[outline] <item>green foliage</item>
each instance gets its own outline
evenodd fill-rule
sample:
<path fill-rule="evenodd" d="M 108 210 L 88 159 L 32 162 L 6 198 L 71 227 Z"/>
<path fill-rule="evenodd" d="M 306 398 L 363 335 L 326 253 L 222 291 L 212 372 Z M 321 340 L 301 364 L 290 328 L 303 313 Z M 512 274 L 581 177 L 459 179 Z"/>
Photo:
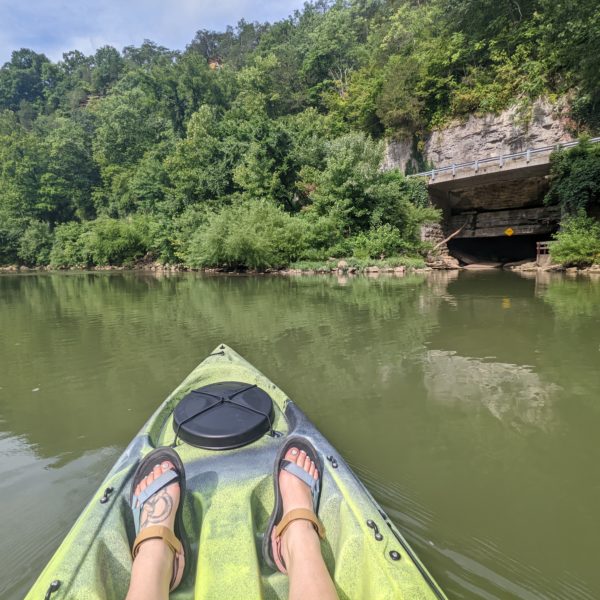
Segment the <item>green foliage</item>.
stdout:
<path fill-rule="evenodd" d="M 538 96 L 565 94 L 572 100 L 572 116 L 581 127 L 600 127 L 600 73 L 595 62 L 600 50 L 600 13 L 594 0 L 496 2 L 492 0 L 430 0 L 426 2 L 362 0 L 316 0 L 276 24 L 241 22 L 223 32 L 199 31 L 184 52 L 169 50 L 148 40 L 120 51 L 108 45 L 87 56 L 75 49 L 55 63 L 29 49 L 17 50 L 0 70 L 0 261 L 63 266 L 121 263 L 145 258 L 217 266 L 277 266 L 296 259 L 322 261 L 334 256 L 390 256 L 398 252 L 416 255 L 425 250 L 419 240 L 420 224 L 440 218 L 429 206 L 426 185 L 395 172 L 382 172 L 383 136 L 412 139 L 416 149 L 430 128 L 475 112 L 498 111 L 517 101 L 525 111 Z M 599 199 L 600 150 L 585 146 L 554 157 L 549 202 L 558 202 L 569 212 L 593 208 Z"/>
<path fill-rule="evenodd" d="M 204 267 L 208 266 L 215 267 L 260 269 L 285 266 L 300 256 L 304 246 L 302 226 L 299 219 L 293 217 L 266 200 L 253 200 L 245 202 L 238 202 L 209 216 L 206 224 L 198 230 L 191 240 L 186 258 L 188 263 L 194 266 Z"/>
<path fill-rule="evenodd" d="M 322 215 L 335 215 L 346 237 L 387 224 L 403 238 L 405 247 L 417 245 L 419 227 L 422 222 L 439 220 L 439 213 L 423 206 L 426 189 L 424 183 L 419 181 L 410 182 L 397 171 L 381 171 L 380 166 L 383 155 L 383 146 L 361 133 L 351 133 L 331 141 L 327 147 L 326 165 L 322 171 L 306 170 L 304 186 L 312 190 L 311 197 L 316 213 Z"/>
<path fill-rule="evenodd" d="M 27 266 L 46 265 L 50 262 L 50 252 L 53 240 L 49 225 L 48 223 L 40 221 L 31 221 L 25 230 L 19 242 L 18 257 Z"/>
<path fill-rule="evenodd" d="M 344 258 L 348 268 L 353 268 L 360 272 L 369 267 L 377 267 L 381 269 L 394 268 L 402 266 L 409 269 L 419 269 L 426 266 L 424 258 L 402 255 L 397 256 L 393 256 L 383 259 L 378 259 L 360 258 L 355 256 Z M 289 268 L 306 271 L 331 271 L 337 269 L 338 259 L 324 261 L 302 260 L 292 262 Z"/>
<path fill-rule="evenodd" d="M 166 120 L 159 113 L 153 99 L 139 89 L 135 89 L 118 93 L 114 93 L 93 105 L 93 111 L 98 120 L 93 147 L 95 160 L 102 167 L 106 168 L 112 165 L 126 166 L 136 162 L 149 150 L 161 142 L 170 141 L 170 127 Z"/>
<path fill-rule="evenodd" d="M 600 262 L 600 222 L 584 215 L 580 214 L 576 216 L 570 217 L 562 221 L 560 231 L 555 235 L 555 239 L 550 248 L 551 257 L 553 261 L 568 266 L 585 266 Z"/>
<path fill-rule="evenodd" d="M 172 195 L 179 207 L 220 198 L 232 191 L 232 163 L 226 143 L 221 132 L 222 128 L 217 110 L 205 105 L 192 115 L 188 124 L 186 137 L 178 142 L 174 152 L 165 160 L 173 187 Z"/>
<path fill-rule="evenodd" d="M 110 87 L 117 82 L 124 68 L 124 62 L 119 52 L 113 46 L 105 46 L 98 49 L 93 57 L 92 88 L 95 92 L 102 95 L 106 94 Z"/>
<path fill-rule="evenodd" d="M 83 237 L 83 253 L 90 263 L 96 265 L 118 265 L 132 263 L 146 255 L 152 237 L 151 224 L 147 219 L 142 218 L 114 219 L 102 217 L 90 223 Z"/>
<path fill-rule="evenodd" d="M 422 128 L 424 124 L 424 116 L 425 100 L 415 90 L 418 85 L 420 77 L 419 73 L 421 69 L 418 61 L 415 57 L 392 56 L 387 64 L 384 72 L 382 89 L 377 101 L 377 114 L 386 128 L 400 136 L 407 136 Z"/>
<path fill-rule="evenodd" d="M 0 205 L 0 264 L 10 264 L 18 262 L 18 256 L 21 237 L 26 229 L 28 220 L 24 218 L 19 217 L 7 210 L 3 210 Z"/>
<path fill-rule="evenodd" d="M 387 223 L 386 224 L 374 227 L 366 232 L 359 233 L 354 239 L 353 243 L 355 256 L 362 259 L 375 258 L 382 258 L 398 254 L 407 249 L 406 244 L 399 229 Z"/>
<path fill-rule="evenodd" d="M 64 268 L 80 266 L 87 266 L 88 262 L 88 258 L 84 248 L 84 235 L 87 230 L 86 226 L 77 222 L 70 222 L 57 226 L 54 232 L 54 242 L 49 257 L 50 265 L 54 268 Z"/>
<path fill-rule="evenodd" d="M 559 151 L 552 154 L 551 159 L 551 187 L 544 201 L 553 204 L 559 204 L 566 213 L 575 214 L 600 204 L 600 146 L 592 145 L 582 138 L 579 145 L 565 151 Z"/>
<path fill-rule="evenodd" d="M 12 52 L 11 61 L 6 63 L 0 70 L 0 110 L 5 109 L 18 110 L 26 103 L 32 105 L 39 105 L 43 99 L 45 67 L 49 64 L 48 58 L 42 54 L 38 54 L 31 50 L 25 48 Z"/>
<path fill-rule="evenodd" d="M 54 241 L 49 258 L 50 265 L 56 268 L 79 266 L 100 266 L 130 264 L 144 257 L 157 237 L 158 223 L 141 216 L 124 219 L 115 219 L 104 217 L 85 223 L 70 222 L 57 227 L 54 233 Z"/>
<path fill-rule="evenodd" d="M 45 155 L 46 164 L 44 172 L 39 179 L 39 206 L 44 207 L 46 212 L 53 222 L 61 222 L 76 218 L 92 218 L 95 213 L 91 195 L 94 186 L 99 183 L 99 173 L 97 165 L 93 162 L 91 149 L 92 141 L 92 134 L 90 125 L 84 121 L 58 117 L 40 125 L 43 138 L 41 145 Z"/>

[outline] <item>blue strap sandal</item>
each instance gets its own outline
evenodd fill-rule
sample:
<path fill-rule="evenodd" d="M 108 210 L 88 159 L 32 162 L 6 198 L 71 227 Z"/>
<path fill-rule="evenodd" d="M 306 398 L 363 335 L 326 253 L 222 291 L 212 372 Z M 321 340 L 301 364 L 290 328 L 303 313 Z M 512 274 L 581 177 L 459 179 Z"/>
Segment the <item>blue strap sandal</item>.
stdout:
<path fill-rule="evenodd" d="M 322 540 L 325 536 L 325 529 L 317 514 L 319 503 L 323 473 L 323 461 L 313 445 L 306 438 L 295 436 L 288 439 L 278 452 L 275 462 L 273 475 L 275 496 L 275 506 L 270 518 L 263 540 L 262 546 L 264 559 L 271 569 L 287 573 L 285 563 L 278 549 L 273 548 L 273 538 L 279 539 L 291 523 L 296 520 L 305 520 L 311 523 Z M 281 470 L 285 470 L 305 483 L 310 489 L 312 498 L 313 510 L 301 508 L 291 510 L 283 516 L 283 505 L 281 493 L 279 486 L 279 475 Z M 292 446 L 303 452 L 312 460 L 319 472 L 319 478 L 315 480 L 308 472 L 295 463 L 283 458 Z"/>
<path fill-rule="evenodd" d="M 179 456 L 172 448 L 160 447 L 149 453 L 139 464 L 133 477 L 130 495 L 130 504 L 134 520 L 136 537 L 132 549 L 132 556 L 134 560 L 137 555 L 141 544 L 150 539 L 162 539 L 173 552 L 173 572 L 170 584 L 170 592 L 176 587 L 179 569 L 179 562 L 185 554 L 181 538 L 182 527 L 181 520 L 181 512 L 185 490 L 185 469 Z M 150 525 L 140 530 L 141 517 L 144 506 L 153 495 L 174 482 L 178 482 L 180 487 L 180 499 L 175 518 L 174 533 L 170 528 L 163 525 Z M 174 468 L 165 472 L 144 489 L 139 495 L 135 495 L 135 490 L 139 483 L 152 472 L 154 466 L 159 465 L 166 461 L 172 462 Z"/>

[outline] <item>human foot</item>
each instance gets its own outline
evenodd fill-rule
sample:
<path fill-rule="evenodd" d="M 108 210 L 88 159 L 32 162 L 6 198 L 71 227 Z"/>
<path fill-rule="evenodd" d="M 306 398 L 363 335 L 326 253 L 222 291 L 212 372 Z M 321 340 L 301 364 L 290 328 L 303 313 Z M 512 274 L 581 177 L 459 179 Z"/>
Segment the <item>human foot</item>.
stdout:
<path fill-rule="evenodd" d="M 185 559 L 182 545 L 175 535 L 175 521 L 181 493 L 180 483 L 177 479 L 165 485 L 151 495 L 144 501 L 144 491 L 151 488 L 156 481 L 160 485 L 160 478 L 170 473 L 178 473 L 172 461 L 166 460 L 151 467 L 147 475 L 139 481 L 134 490 L 132 508 L 139 508 L 139 500 L 141 496 L 143 505 L 139 520 L 139 529 L 133 551 L 134 558 L 141 554 L 147 557 L 152 556 L 157 563 L 157 568 L 164 567 L 170 568 L 170 590 L 178 586 L 183 575 Z"/>
<path fill-rule="evenodd" d="M 283 509 L 283 516 L 278 527 L 272 529 L 271 539 L 273 559 L 278 568 L 284 573 L 295 548 L 305 548 L 309 545 L 318 545 L 318 531 L 322 526 L 314 514 L 312 487 L 308 486 L 309 481 L 314 488 L 318 481 L 320 476 L 316 463 L 303 451 L 293 446 L 288 449 L 284 457 L 284 461 L 296 466 L 304 472 L 306 481 L 299 477 L 299 473 L 286 470 L 289 466 L 280 468 L 278 479 Z M 286 523 L 288 515 L 294 519 Z"/>

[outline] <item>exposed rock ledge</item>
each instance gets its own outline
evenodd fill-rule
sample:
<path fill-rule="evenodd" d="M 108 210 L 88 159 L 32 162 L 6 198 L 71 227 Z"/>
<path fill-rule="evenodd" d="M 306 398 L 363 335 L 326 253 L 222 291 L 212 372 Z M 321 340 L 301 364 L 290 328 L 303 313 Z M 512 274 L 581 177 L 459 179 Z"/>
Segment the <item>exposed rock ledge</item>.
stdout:
<path fill-rule="evenodd" d="M 568 118 L 567 101 L 564 99 L 554 104 L 543 98 L 536 101 L 525 119 L 518 106 L 514 106 L 498 114 L 470 115 L 466 121 L 453 121 L 443 128 L 432 131 L 425 139 L 424 149 L 421 157 L 416 157 L 414 141 L 411 139 L 388 142 L 383 163 L 383 169 L 398 168 L 405 172 L 409 165 L 413 172 L 420 169 L 419 164 L 431 165 L 437 168 L 463 162 L 517 152 L 536 147 L 548 146 L 574 139 L 572 134 L 573 124 Z"/>

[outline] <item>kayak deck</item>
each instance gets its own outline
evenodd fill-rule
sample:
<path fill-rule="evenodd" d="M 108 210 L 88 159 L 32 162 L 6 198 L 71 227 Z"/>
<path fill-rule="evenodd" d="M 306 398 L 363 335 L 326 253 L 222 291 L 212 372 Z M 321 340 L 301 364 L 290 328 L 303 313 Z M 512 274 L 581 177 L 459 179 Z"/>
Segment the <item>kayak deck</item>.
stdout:
<path fill-rule="evenodd" d="M 51 596 L 52 600 L 67 598 L 109 600 L 126 597 L 131 570 L 131 543 L 135 536 L 132 516 L 128 503 L 131 477 L 139 460 L 155 447 L 173 444 L 186 468 L 186 493 L 183 502 L 183 520 L 187 545 L 186 568 L 181 585 L 169 597 L 183 599 L 287 599 L 288 577 L 269 570 L 262 558 L 262 538 L 274 504 L 273 465 L 278 449 L 289 434 L 306 436 L 324 457 L 319 515 L 328 533 L 322 547 L 324 559 L 333 577 L 341 600 L 370 598 L 425 600 L 445 597 L 408 545 L 343 460 L 294 403 L 277 387 L 230 348 L 221 345 L 186 378 L 158 409 L 123 453 L 27 596 L 33 600 L 44 596 L 52 581 L 59 580 L 62 586 Z M 231 450 L 216 451 L 197 448 L 176 439 L 172 423 L 172 413 L 178 401 L 193 389 L 221 381 L 243 381 L 263 388 L 273 399 L 275 436 L 266 434 L 250 445 Z M 376 540 L 374 528 L 367 525 L 367 520 L 372 520 L 382 535 L 382 540 Z M 106 502 L 100 503 L 106 488 L 113 488 Z"/>

